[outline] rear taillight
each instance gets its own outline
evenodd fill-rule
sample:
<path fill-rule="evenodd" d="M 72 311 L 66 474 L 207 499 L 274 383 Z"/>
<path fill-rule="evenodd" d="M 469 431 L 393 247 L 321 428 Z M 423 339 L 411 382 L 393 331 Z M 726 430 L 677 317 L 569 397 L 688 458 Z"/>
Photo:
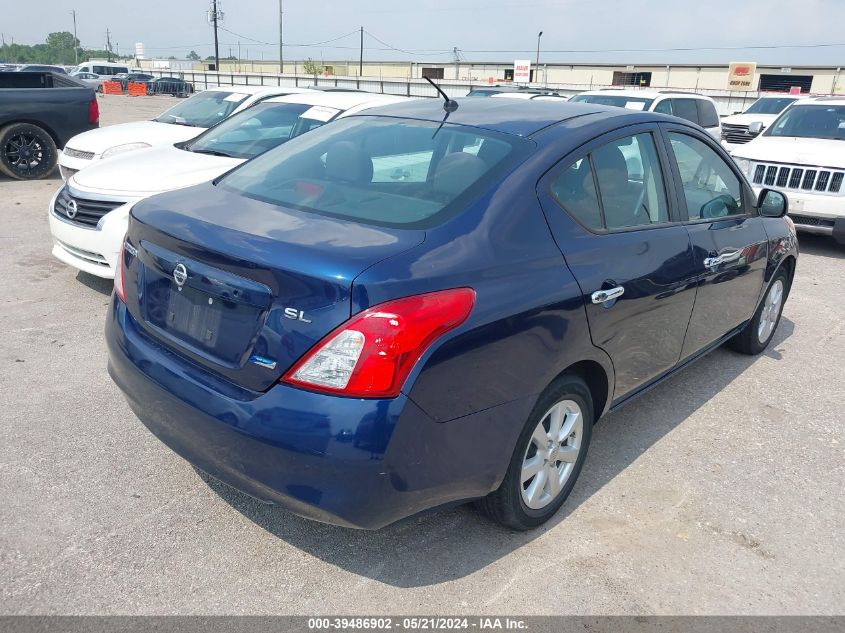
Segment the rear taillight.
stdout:
<path fill-rule="evenodd" d="M 88 120 L 89 124 L 99 124 L 99 109 L 98 102 L 95 96 L 89 103 L 88 110 Z"/>
<path fill-rule="evenodd" d="M 397 396 L 415 363 L 436 339 L 463 323 L 469 316 L 475 302 L 475 291 L 469 288 L 458 288 L 402 298 L 377 305 L 356 315 L 333 331 L 318 343 L 281 378 L 283 382 L 316 391 L 348 396 L 389 398 Z"/>
<path fill-rule="evenodd" d="M 115 293 L 122 302 L 126 303 L 124 284 L 125 240 L 124 240 L 121 247 L 118 260 L 115 267 L 114 286 Z"/>

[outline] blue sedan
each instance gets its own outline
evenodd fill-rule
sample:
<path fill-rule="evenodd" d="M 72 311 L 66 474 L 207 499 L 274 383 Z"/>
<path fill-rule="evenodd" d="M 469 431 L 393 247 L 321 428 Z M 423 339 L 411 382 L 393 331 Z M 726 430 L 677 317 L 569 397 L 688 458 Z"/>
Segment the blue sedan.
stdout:
<path fill-rule="evenodd" d="M 593 426 L 599 419 L 723 343 L 745 354 L 759 354 L 772 340 L 796 270 L 797 243 L 782 194 L 765 189 L 758 198 L 732 160 L 700 127 L 674 117 L 587 104 L 489 99 L 429 100 L 375 109 L 331 123 L 257 157 L 213 182 L 148 198 L 132 209 L 107 323 L 109 371 L 140 420 L 169 447 L 202 470 L 256 497 L 312 519 L 370 530 L 441 505 L 472 500 L 492 519 L 515 530 L 535 528 L 555 514 L 570 493 L 585 462 Z"/>

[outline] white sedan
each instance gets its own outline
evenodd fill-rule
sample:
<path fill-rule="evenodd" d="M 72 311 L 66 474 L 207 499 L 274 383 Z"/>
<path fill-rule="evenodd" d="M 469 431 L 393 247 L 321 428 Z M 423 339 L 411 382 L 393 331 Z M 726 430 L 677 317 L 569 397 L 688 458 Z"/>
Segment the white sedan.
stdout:
<path fill-rule="evenodd" d="M 307 88 L 247 86 L 232 86 L 205 90 L 172 107 L 151 121 L 143 121 L 114 125 L 91 130 L 73 137 L 68 141 L 58 160 L 61 174 L 65 180 L 81 169 L 91 166 L 101 159 L 113 157 L 126 152 L 189 140 L 226 118 L 260 101 L 277 96 L 313 92 Z"/>
<path fill-rule="evenodd" d="M 105 278 L 113 278 L 120 247 L 127 228 L 129 210 L 135 202 L 152 195 L 209 181 L 257 155 L 341 116 L 368 108 L 408 100 L 404 97 L 358 92 L 313 92 L 271 98 L 223 121 L 194 139 L 137 151 L 102 162 L 73 175 L 51 199 L 48 215 L 53 244 L 52 254 L 63 262 L 88 273 Z"/>

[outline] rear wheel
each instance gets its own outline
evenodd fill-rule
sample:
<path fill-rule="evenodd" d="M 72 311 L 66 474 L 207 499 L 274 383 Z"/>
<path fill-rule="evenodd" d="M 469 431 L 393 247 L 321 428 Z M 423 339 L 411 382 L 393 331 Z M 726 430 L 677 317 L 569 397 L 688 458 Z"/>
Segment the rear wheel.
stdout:
<path fill-rule="evenodd" d="M 779 323 L 784 305 L 790 289 L 789 278 L 787 271 L 780 269 L 770 283 L 765 296 L 751 320 L 744 329 L 729 341 L 729 347 L 744 354 L 755 355 L 761 353 L 770 343 Z"/>
<path fill-rule="evenodd" d="M 35 125 L 27 123 L 16 123 L 0 128 L 0 171 L 11 178 L 20 179 L 34 179 L 41 178 L 47 175 L 54 169 L 57 159 L 57 149 L 54 141 L 46 131 Z"/>
<path fill-rule="evenodd" d="M 555 514 L 569 495 L 582 468 L 590 442 L 593 417 L 593 405 L 590 391 L 582 379 L 573 375 L 565 375 L 552 384 L 541 397 L 528 419 L 518 440 L 506 475 L 499 489 L 477 502 L 478 507 L 494 521 L 516 530 L 527 530 L 539 526 Z"/>

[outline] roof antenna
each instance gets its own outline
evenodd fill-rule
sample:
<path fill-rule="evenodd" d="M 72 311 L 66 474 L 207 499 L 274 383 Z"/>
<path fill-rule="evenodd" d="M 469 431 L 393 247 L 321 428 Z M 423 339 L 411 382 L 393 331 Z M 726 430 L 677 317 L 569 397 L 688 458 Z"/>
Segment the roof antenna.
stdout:
<path fill-rule="evenodd" d="M 424 76 L 424 79 L 430 83 L 444 99 L 443 109 L 448 113 L 453 112 L 458 109 L 459 104 L 455 101 L 450 99 L 442 89 L 428 76 Z"/>

